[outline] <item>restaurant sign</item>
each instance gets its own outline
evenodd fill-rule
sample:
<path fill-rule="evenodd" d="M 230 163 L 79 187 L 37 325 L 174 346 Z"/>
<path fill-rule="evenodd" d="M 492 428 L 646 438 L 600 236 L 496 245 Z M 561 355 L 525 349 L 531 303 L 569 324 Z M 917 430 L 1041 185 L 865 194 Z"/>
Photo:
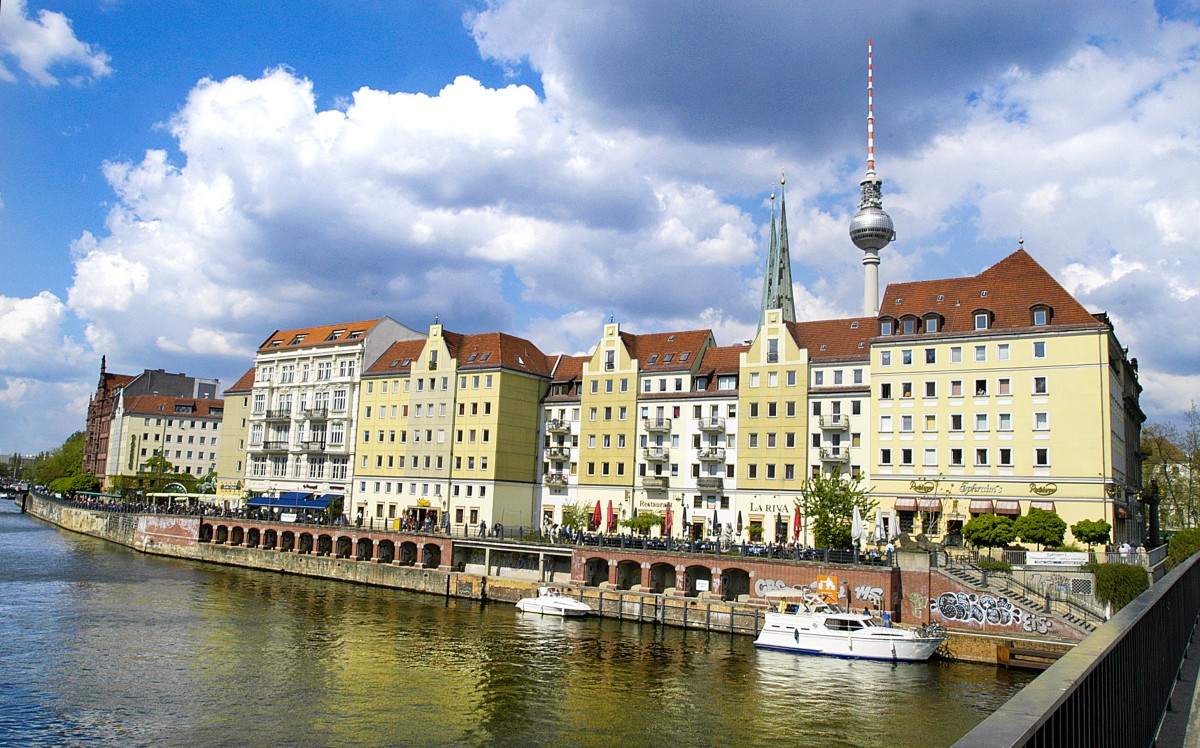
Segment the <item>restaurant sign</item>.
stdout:
<path fill-rule="evenodd" d="M 1058 486 L 1054 483 L 1032 483 L 1025 484 L 980 482 L 974 481 L 928 480 L 909 480 L 907 489 L 912 493 L 922 495 L 971 497 L 976 496 L 984 497 L 993 496 L 1027 496 L 1031 495 L 1045 497 L 1055 494 Z"/>

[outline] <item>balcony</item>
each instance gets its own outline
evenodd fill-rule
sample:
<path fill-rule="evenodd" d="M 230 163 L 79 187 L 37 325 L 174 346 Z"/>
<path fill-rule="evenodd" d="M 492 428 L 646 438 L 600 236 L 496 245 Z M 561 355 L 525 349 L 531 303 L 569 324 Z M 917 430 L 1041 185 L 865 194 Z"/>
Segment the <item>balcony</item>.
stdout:
<path fill-rule="evenodd" d="M 554 460 L 570 460 L 570 448 L 566 446 L 553 446 L 545 449 L 545 455 L 547 459 Z"/>
<path fill-rule="evenodd" d="M 723 491 L 723 478 L 718 476 L 701 476 L 696 479 L 696 484 L 697 490 L 704 491 L 714 491 L 718 492 Z"/>
<path fill-rule="evenodd" d="M 669 488 L 669 476 L 642 476 L 642 486 L 647 489 L 655 489 L 664 490 Z"/>
<path fill-rule="evenodd" d="M 563 419 L 549 419 L 546 423 L 546 428 L 549 433 L 568 433 L 571 428 L 570 421 Z"/>
<path fill-rule="evenodd" d="M 829 414 L 820 416 L 820 425 L 822 429 L 831 430 L 844 430 L 848 429 L 849 425 L 847 416 L 843 414 Z"/>
<path fill-rule="evenodd" d="M 849 454 L 847 450 L 840 448 L 823 447 L 820 451 L 820 458 L 822 462 L 847 463 L 849 459 Z"/>
<path fill-rule="evenodd" d="M 545 473 L 543 479 L 545 485 L 553 487 L 563 487 L 567 485 L 568 481 L 567 473 L 555 472 L 553 473 Z"/>
<path fill-rule="evenodd" d="M 328 408 L 324 407 L 315 407 L 313 408 L 304 408 L 299 411 L 302 418 L 313 420 L 324 420 L 328 418 Z"/>
<path fill-rule="evenodd" d="M 667 418 L 648 418 L 643 421 L 644 429 L 649 432 L 669 432 L 671 429 L 671 419 Z"/>
<path fill-rule="evenodd" d="M 715 431 L 724 432 L 726 427 L 726 420 L 722 417 L 713 416 L 713 417 L 697 419 L 696 424 L 697 428 L 703 432 Z"/>
<path fill-rule="evenodd" d="M 646 460 L 658 462 L 665 461 L 669 458 L 669 448 L 658 446 L 648 447 L 643 449 L 643 455 Z"/>
<path fill-rule="evenodd" d="M 270 441 L 264 441 L 261 446 L 262 451 L 271 452 L 287 452 L 289 446 L 287 440 L 274 440 Z"/>
<path fill-rule="evenodd" d="M 707 447 L 697 451 L 697 457 L 699 461 L 706 462 L 724 462 L 726 458 L 726 450 L 722 447 Z"/>
<path fill-rule="evenodd" d="M 289 409 L 276 409 L 274 410 L 266 410 L 263 416 L 267 421 L 283 421 L 290 420 L 291 416 L 291 413 Z"/>
<path fill-rule="evenodd" d="M 325 450 L 326 444 L 325 440 L 313 440 L 309 441 L 304 441 L 300 442 L 299 446 L 302 451 L 309 452 L 321 452 Z"/>

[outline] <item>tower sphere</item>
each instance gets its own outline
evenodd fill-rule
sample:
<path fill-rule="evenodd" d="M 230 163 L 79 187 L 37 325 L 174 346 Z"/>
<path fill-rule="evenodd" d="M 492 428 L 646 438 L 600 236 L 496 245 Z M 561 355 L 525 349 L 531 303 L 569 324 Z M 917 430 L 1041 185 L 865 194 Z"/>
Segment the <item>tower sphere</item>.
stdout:
<path fill-rule="evenodd" d="M 862 250 L 879 250 L 887 246 L 895 236 L 894 226 L 891 218 L 881 207 L 861 207 L 849 223 L 849 236 L 856 247 Z"/>

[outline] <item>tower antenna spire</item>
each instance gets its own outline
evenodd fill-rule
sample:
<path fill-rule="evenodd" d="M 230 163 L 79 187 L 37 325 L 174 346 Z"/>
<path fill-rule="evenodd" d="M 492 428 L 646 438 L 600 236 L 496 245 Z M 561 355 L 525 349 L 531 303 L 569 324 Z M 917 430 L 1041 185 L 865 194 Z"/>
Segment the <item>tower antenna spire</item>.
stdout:
<path fill-rule="evenodd" d="M 879 301 L 878 266 L 880 261 L 879 252 L 896 237 L 891 217 L 882 208 L 882 183 L 875 173 L 873 93 L 873 41 L 868 39 L 868 113 L 867 122 L 868 148 L 866 173 L 861 183 L 861 196 L 858 210 L 851 220 L 849 230 L 851 241 L 864 253 L 862 261 L 865 270 L 863 316 L 874 316 L 878 313 Z"/>

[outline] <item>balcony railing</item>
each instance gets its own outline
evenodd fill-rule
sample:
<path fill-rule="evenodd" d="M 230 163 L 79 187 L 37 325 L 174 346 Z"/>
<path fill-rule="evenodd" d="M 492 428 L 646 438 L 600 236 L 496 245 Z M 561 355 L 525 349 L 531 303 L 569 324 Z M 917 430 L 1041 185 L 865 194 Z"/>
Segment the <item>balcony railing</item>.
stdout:
<path fill-rule="evenodd" d="M 548 459 L 557 460 L 566 460 L 570 459 L 570 448 L 566 446 L 552 446 L 545 449 L 545 454 Z"/>
<path fill-rule="evenodd" d="M 304 441 L 300 442 L 300 446 L 301 450 L 311 452 L 323 451 L 326 446 L 325 440 L 311 440 L 309 441 Z"/>
<path fill-rule="evenodd" d="M 669 448 L 656 446 L 654 447 L 648 447 L 643 449 L 643 455 L 646 460 L 651 461 L 666 461 L 669 457 Z"/>
<path fill-rule="evenodd" d="M 274 452 L 286 452 L 289 446 L 287 440 L 273 440 L 269 441 L 264 441 L 261 447 L 263 451 Z"/>
<path fill-rule="evenodd" d="M 300 415 L 304 418 L 315 420 L 323 420 L 328 418 L 328 408 L 324 407 L 316 407 L 312 408 L 300 409 Z"/>
<path fill-rule="evenodd" d="M 724 431 L 726 426 L 726 421 L 724 417 L 712 417 L 697 419 L 696 425 L 699 430 L 704 431 Z"/>
<path fill-rule="evenodd" d="M 710 462 L 724 462 L 726 458 L 726 450 L 722 447 L 709 447 L 698 450 L 697 455 L 698 460 Z"/>
<path fill-rule="evenodd" d="M 570 431 L 570 421 L 563 419 L 549 419 L 546 423 L 547 432 L 556 433 L 565 433 Z"/>
<path fill-rule="evenodd" d="M 696 479 L 697 490 L 706 491 L 723 491 L 723 478 L 715 476 L 701 476 Z"/>
<path fill-rule="evenodd" d="M 846 430 L 849 425 L 847 416 L 843 414 L 829 414 L 821 416 L 820 421 L 821 428 L 825 429 Z"/>
<path fill-rule="evenodd" d="M 643 423 L 646 430 L 651 432 L 662 431 L 671 431 L 671 418 L 647 418 Z"/>
<path fill-rule="evenodd" d="M 267 420 L 289 420 L 291 417 L 290 409 L 277 409 L 271 410 L 265 411 L 264 418 Z"/>
<path fill-rule="evenodd" d="M 566 486 L 568 482 L 568 478 L 567 474 L 559 472 L 549 473 L 544 474 L 544 483 L 549 486 Z"/>
<path fill-rule="evenodd" d="M 820 459 L 824 462 L 829 462 L 846 463 L 849 459 L 849 454 L 847 450 L 840 448 L 829 448 L 828 447 L 820 449 Z"/>
<path fill-rule="evenodd" d="M 644 476 L 642 479 L 642 486 L 647 489 L 665 489 L 669 488 L 669 478 L 666 476 Z"/>

